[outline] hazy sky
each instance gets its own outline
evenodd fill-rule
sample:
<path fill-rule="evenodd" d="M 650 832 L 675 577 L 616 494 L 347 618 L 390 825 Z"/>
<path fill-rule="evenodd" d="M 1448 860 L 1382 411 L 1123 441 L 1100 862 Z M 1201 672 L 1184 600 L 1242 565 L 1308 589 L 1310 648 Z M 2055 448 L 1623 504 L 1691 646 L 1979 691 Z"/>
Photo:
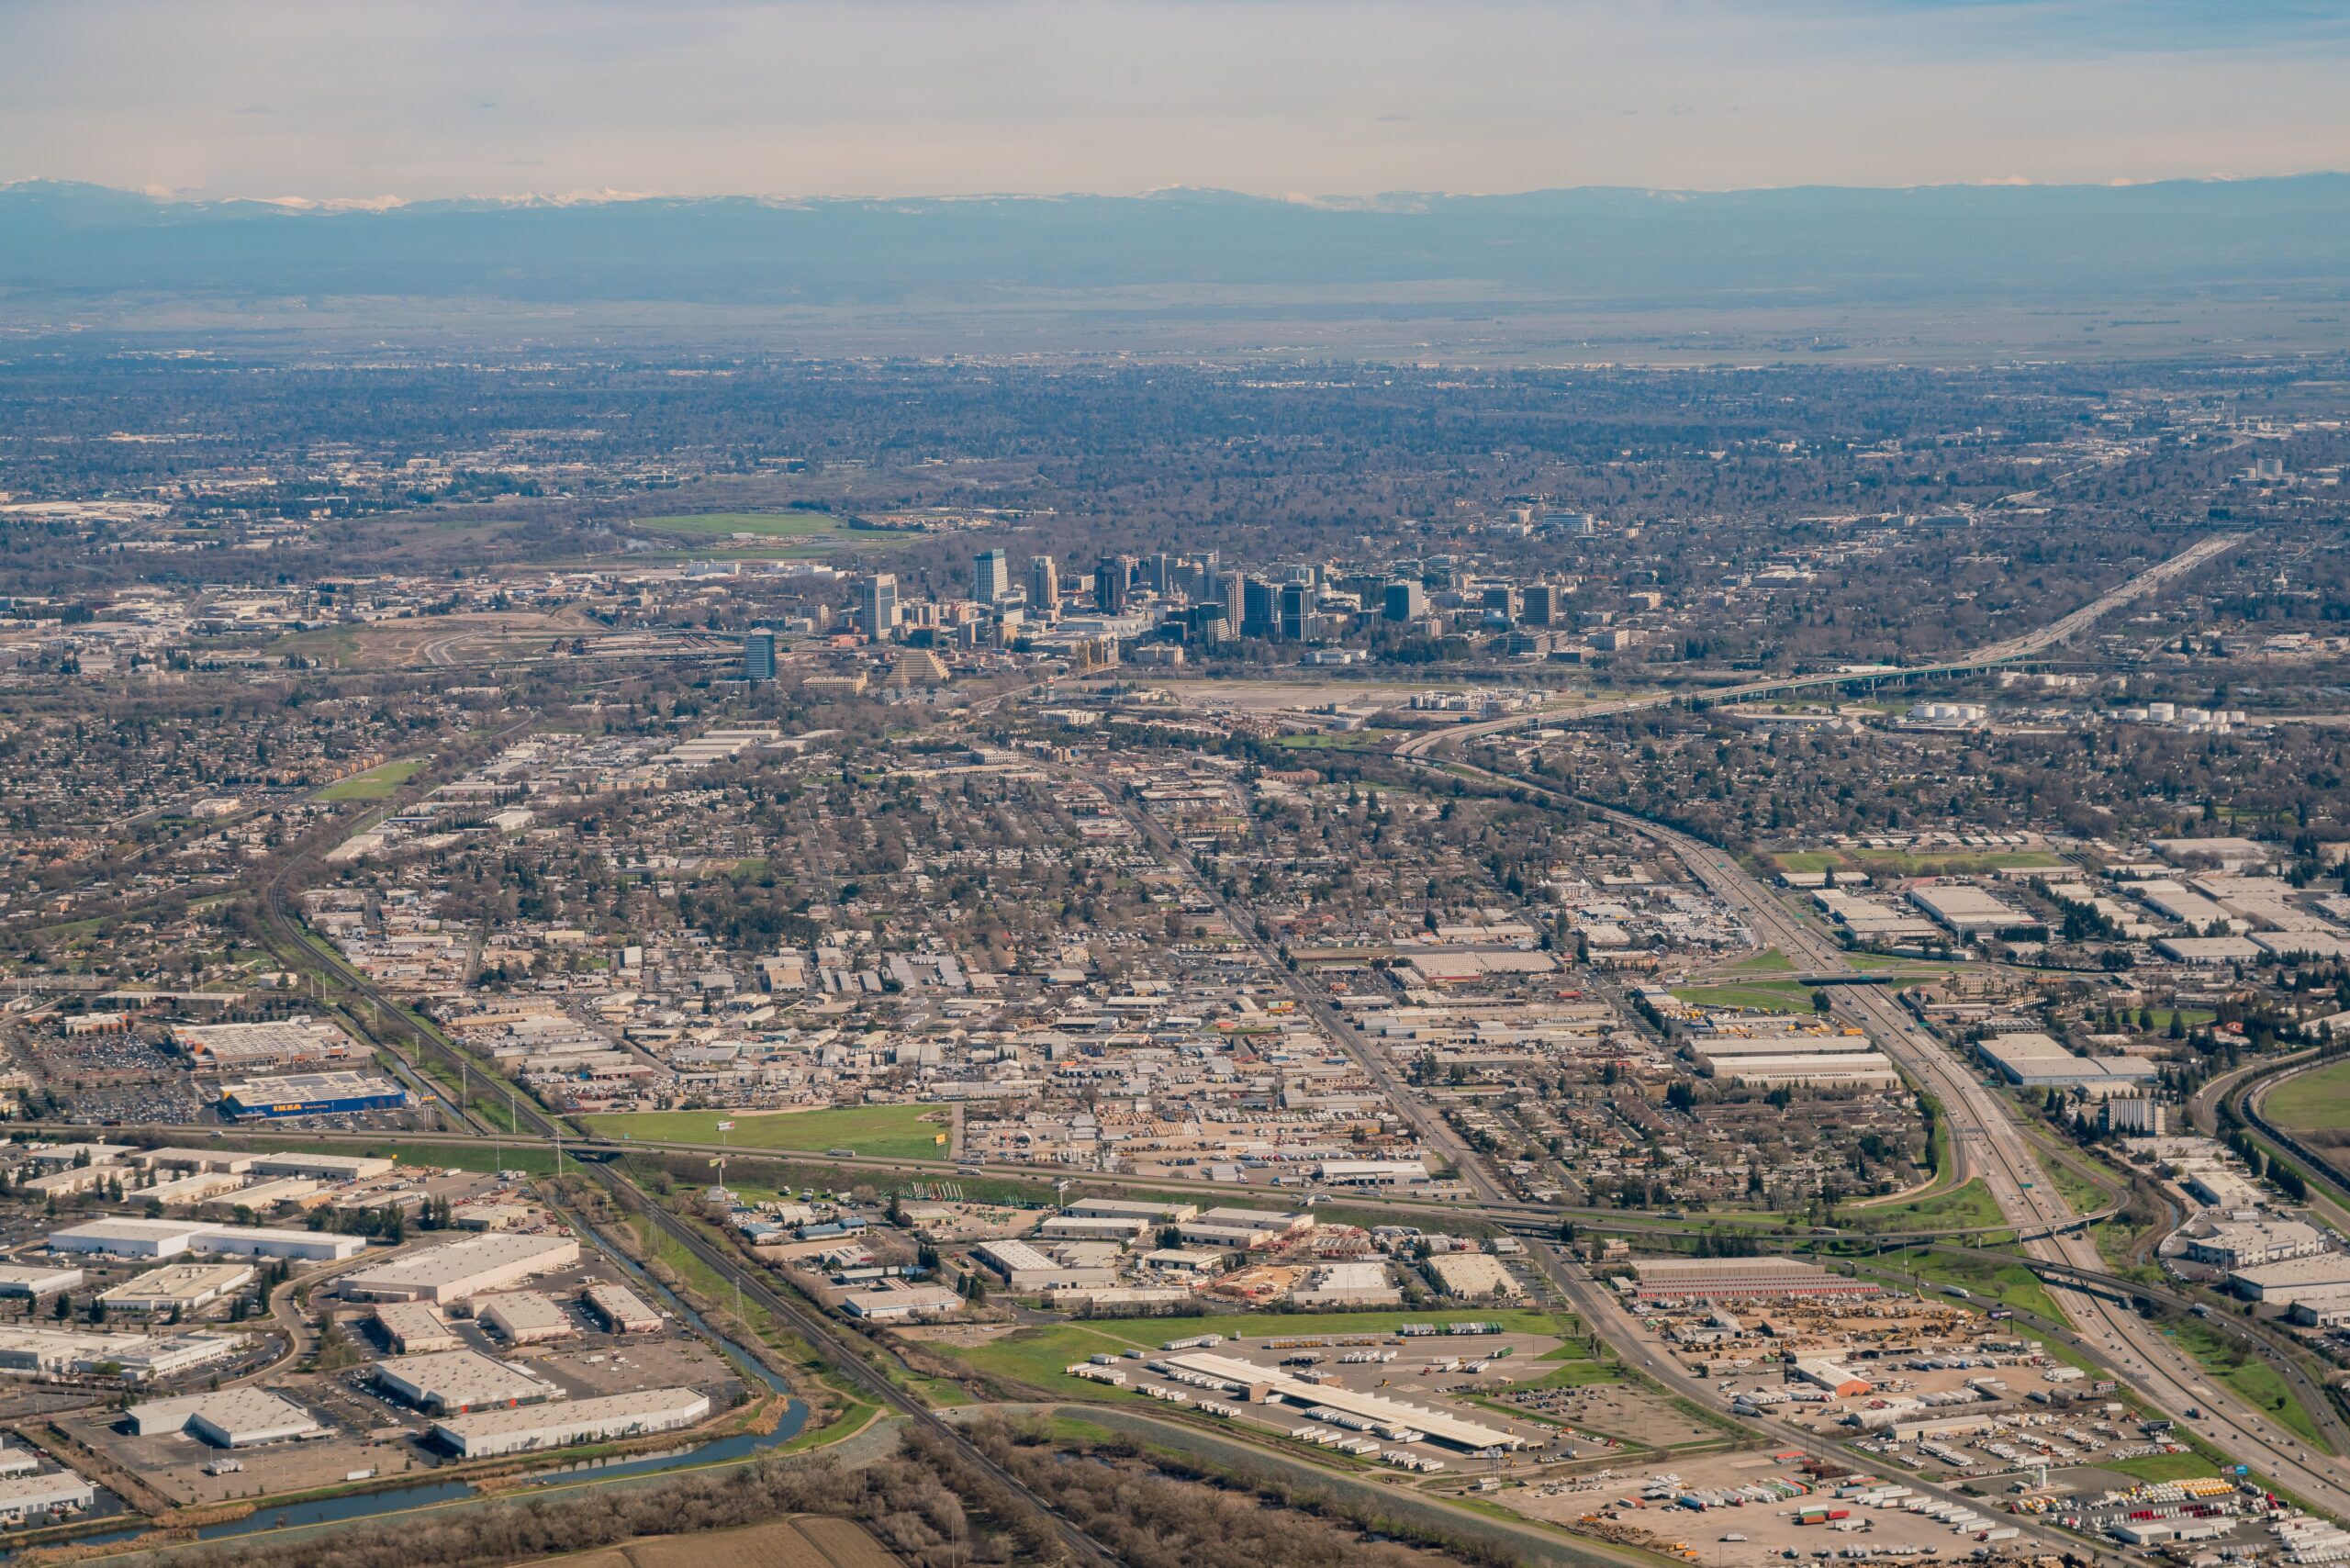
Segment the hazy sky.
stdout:
<path fill-rule="evenodd" d="M 1816 183 L 1890 185 L 2019 179 L 2084 182 L 2350 169 L 2350 0 L 1561 0 L 1326 3 L 1322 0 L 771 0 L 206 1 L 0 0 L 0 180 L 49 177 L 211 196 L 354 197 L 616 191 L 800 195 L 1137 191 L 1178 183 L 1277 194 L 1511 190 L 1595 184 L 1711 188 Z"/>

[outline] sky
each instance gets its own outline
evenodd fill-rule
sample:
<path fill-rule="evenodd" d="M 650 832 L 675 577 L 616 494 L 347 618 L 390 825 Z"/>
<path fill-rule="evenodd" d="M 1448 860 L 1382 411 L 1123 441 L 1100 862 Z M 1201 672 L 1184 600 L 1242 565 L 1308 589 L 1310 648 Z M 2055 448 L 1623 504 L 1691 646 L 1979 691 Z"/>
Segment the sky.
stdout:
<path fill-rule="evenodd" d="M 2350 0 L 0 0 L 0 180 L 79 180 L 182 196 L 355 199 L 611 193 L 795 196 L 1137 192 L 1180 185 L 1313 198 L 1405 191 L 1496 192 L 1595 185 L 1714 189 L 1814 184 L 2098 183 L 2350 170 Z"/>

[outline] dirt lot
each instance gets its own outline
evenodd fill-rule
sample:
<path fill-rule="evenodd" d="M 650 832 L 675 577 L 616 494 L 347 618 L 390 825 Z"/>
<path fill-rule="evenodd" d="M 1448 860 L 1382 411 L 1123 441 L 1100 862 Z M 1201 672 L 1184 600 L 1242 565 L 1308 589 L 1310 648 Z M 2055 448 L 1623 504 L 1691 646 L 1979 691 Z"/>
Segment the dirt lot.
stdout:
<path fill-rule="evenodd" d="M 1489 1394 L 1497 1404 L 1558 1423 L 1576 1435 L 1607 1439 L 1628 1447 L 1669 1448 L 1720 1437 L 1719 1432 L 1645 1387 L 1627 1383 L 1595 1383 L 1569 1388 L 1501 1390 Z M 1576 1440 L 1579 1451 L 1590 1445 Z"/>
<path fill-rule="evenodd" d="M 885 1549 L 864 1529 L 852 1521 L 817 1518 L 799 1518 L 722 1532 L 655 1538 L 586 1554 L 538 1560 L 523 1568 L 891 1568 L 901 1561 Z"/>

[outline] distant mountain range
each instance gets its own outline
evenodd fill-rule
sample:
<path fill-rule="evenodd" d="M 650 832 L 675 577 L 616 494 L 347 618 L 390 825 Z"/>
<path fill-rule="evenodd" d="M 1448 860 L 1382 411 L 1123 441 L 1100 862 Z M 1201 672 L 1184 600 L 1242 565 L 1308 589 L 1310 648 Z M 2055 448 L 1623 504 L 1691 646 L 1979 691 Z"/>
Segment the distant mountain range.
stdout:
<path fill-rule="evenodd" d="M 1586 187 L 1506 196 L 1412 196 L 1317 204 L 1187 189 L 1144 196 L 777 201 L 744 197 L 550 202 L 446 201 L 298 208 L 252 201 L 169 201 L 94 185 L 39 182 L 0 186 L 0 292 L 64 301 L 130 295 L 253 298 L 377 296 L 554 304 L 616 301 L 867 306 L 902 300 L 1018 301 L 1080 291 L 1256 288 L 1349 300 L 1405 295 L 1549 300 L 1590 307 L 1698 304 L 2003 304 L 2272 295 L 2335 300 L 2350 290 L 2350 174 L 2101 186 L 1809 187 L 1714 194 Z"/>

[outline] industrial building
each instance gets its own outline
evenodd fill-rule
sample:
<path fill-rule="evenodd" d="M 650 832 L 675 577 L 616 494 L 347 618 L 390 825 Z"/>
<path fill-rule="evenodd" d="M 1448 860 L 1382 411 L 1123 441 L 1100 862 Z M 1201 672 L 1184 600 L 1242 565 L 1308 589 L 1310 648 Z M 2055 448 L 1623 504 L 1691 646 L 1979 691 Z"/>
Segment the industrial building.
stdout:
<path fill-rule="evenodd" d="M 476 1305 L 476 1318 L 509 1345 L 520 1346 L 575 1336 L 578 1327 L 558 1304 L 541 1293 L 527 1290 L 482 1297 Z"/>
<path fill-rule="evenodd" d="M 46 1241 L 50 1250 L 162 1260 L 187 1254 L 268 1257 L 299 1260 L 340 1260 L 355 1256 L 366 1247 L 363 1238 L 285 1228 L 226 1226 L 194 1220 L 174 1221 L 118 1216 L 108 1216 L 50 1233 Z"/>
<path fill-rule="evenodd" d="M 344 1059 L 357 1049 L 350 1036 L 330 1021 L 298 1016 L 293 1019 L 256 1023 L 200 1025 L 174 1024 L 170 1028 L 173 1042 L 185 1051 L 193 1066 L 209 1070 L 241 1071 Z"/>
<path fill-rule="evenodd" d="M 458 1457 L 475 1459 L 532 1451 L 584 1442 L 613 1440 L 687 1428 L 709 1415 L 711 1403 L 706 1394 L 684 1387 L 627 1393 L 575 1401 L 555 1409 L 518 1409 L 488 1411 L 436 1422 L 433 1434 Z"/>
<path fill-rule="evenodd" d="M 338 1182 L 372 1180 L 397 1168 L 393 1159 L 313 1153 L 274 1153 L 256 1158 L 250 1170 L 255 1176 L 290 1176 Z"/>
<path fill-rule="evenodd" d="M 77 1287 L 84 1282 L 84 1271 L 74 1268 L 44 1268 L 17 1265 L 0 1265 L 0 1297 L 21 1297 L 38 1301 Z"/>
<path fill-rule="evenodd" d="M 1374 1394 L 1356 1391 L 1334 1383 L 1311 1383 L 1235 1358 L 1203 1352 L 1189 1352 L 1167 1357 L 1162 1364 L 1261 1403 L 1282 1401 L 1306 1407 L 1325 1407 L 1373 1423 L 1373 1429 L 1396 1441 L 1404 1431 L 1419 1432 L 1428 1440 L 1473 1453 L 1522 1449 L 1528 1440 L 1511 1431 Z"/>
<path fill-rule="evenodd" d="M 234 1449 L 318 1435 L 325 1429 L 305 1409 L 275 1394 L 251 1388 L 233 1388 L 133 1405 L 127 1413 L 134 1435 L 148 1436 L 185 1431 L 217 1447 Z"/>
<path fill-rule="evenodd" d="M 1525 1288 L 1499 1260 L 1484 1253 L 1451 1252 L 1432 1254 L 1426 1261 L 1425 1269 L 1432 1282 L 1447 1294 L 1466 1299 L 1492 1297 L 1514 1298 L 1525 1295 Z"/>
<path fill-rule="evenodd" d="M 913 1285 L 849 1292 L 840 1304 L 849 1315 L 871 1320 L 889 1320 L 925 1314 L 948 1314 L 961 1311 L 966 1305 L 964 1298 L 952 1290 L 941 1286 Z"/>
<path fill-rule="evenodd" d="M 345 1296 L 358 1300 L 455 1303 L 577 1263 L 580 1254 L 578 1243 L 571 1237 L 487 1233 L 413 1250 L 343 1277 L 339 1287 Z"/>
<path fill-rule="evenodd" d="M 94 1505 L 96 1494 L 93 1484 L 69 1471 L 48 1474 L 16 1475 L 0 1480 L 0 1518 L 18 1519 L 71 1509 L 86 1509 Z"/>
<path fill-rule="evenodd" d="M 1881 1294 L 1881 1287 L 1834 1273 L 1809 1263 L 1781 1258 L 1736 1258 L 1729 1259 L 1641 1259 L 1632 1262 L 1637 1277 L 1628 1293 L 1641 1302 L 1673 1298 L 1706 1298 L 1727 1299 L 1774 1296 L 1795 1297 Z"/>
<path fill-rule="evenodd" d="M 17 1324 L 0 1325 L 0 1373 L 41 1376 L 107 1374 L 134 1384 L 169 1376 L 232 1356 L 246 1341 L 244 1336 L 204 1333 L 156 1337 Z"/>
<path fill-rule="evenodd" d="M 194 1312 L 243 1288 L 254 1280 L 257 1271 L 250 1264 L 173 1264 L 149 1271 L 129 1282 L 102 1292 L 98 1298 L 108 1309 L 142 1313 Z"/>
<path fill-rule="evenodd" d="M 2155 1064 L 2148 1058 L 2134 1057 L 2084 1058 L 2075 1055 L 2048 1035 L 2031 1031 L 1992 1036 L 1976 1044 L 1977 1052 L 2014 1085 L 2035 1088 L 2079 1086 L 2126 1085 L 2152 1080 L 2158 1074 Z"/>
<path fill-rule="evenodd" d="M 1899 1075 L 1890 1059 L 1874 1051 L 1832 1051 L 1779 1055 L 1758 1053 L 1717 1053 L 1709 1041 L 1698 1047 L 1697 1064 L 1706 1074 L 1735 1084 L 1762 1087 L 1863 1088 L 1894 1089 L 1900 1085 Z"/>
<path fill-rule="evenodd" d="M 387 1079 L 356 1071 L 345 1070 L 252 1079 L 223 1085 L 218 1107 L 228 1115 L 244 1117 L 277 1118 L 359 1112 L 403 1107 L 409 1102 L 408 1092 Z"/>
<path fill-rule="evenodd" d="M 1169 1224 L 1180 1224 L 1196 1217 L 1199 1211 L 1195 1204 L 1180 1202 L 1164 1202 L 1088 1196 L 1066 1204 L 1061 1212 L 1063 1215 L 1144 1222 L 1155 1227 Z"/>
<path fill-rule="evenodd" d="M 583 1293 L 581 1299 L 611 1333 L 621 1334 L 659 1332 L 665 1322 L 659 1312 L 625 1286 L 614 1283 L 600 1282 L 589 1285 Z"/>
<path fill-rule="evenodd" d="M 401 1357 L 376 1364 L 374 1372 L 375 1383 L 417 1407 L 438 1415 L 530 1406 L 563 1397 L 563 1391 L 518 1367 L 467 1350 Z"/>
<path fill-rule="evenodd" d="M 1268 1247 L 1297 1232 L 1311 1229 L 1315 1222 L 1311 1214 L 1256 1211 L 1220 1207 L 1208 1210 L 1178 1225 L 1181 1239 L 1187 1244 L 1244 1249 Z"/>
<path fill-rule="evenodd" d="M 2047 929 L 2043 922 L 1978 887 L 1963 883 L 1938 883 L 1911 889 L 1908 899 L 1938 924 L 1962 937 L 1986 935 L 2041 933 Z"/>
<path fill-rule="evenodd" d="M 420 1302 L 398 1302 L 377 1305 L 373 1315 L 391 1348 L 399 1355 L 409 1356 L 461 1349 L 464 1342 L 432 1305 Z"/>

